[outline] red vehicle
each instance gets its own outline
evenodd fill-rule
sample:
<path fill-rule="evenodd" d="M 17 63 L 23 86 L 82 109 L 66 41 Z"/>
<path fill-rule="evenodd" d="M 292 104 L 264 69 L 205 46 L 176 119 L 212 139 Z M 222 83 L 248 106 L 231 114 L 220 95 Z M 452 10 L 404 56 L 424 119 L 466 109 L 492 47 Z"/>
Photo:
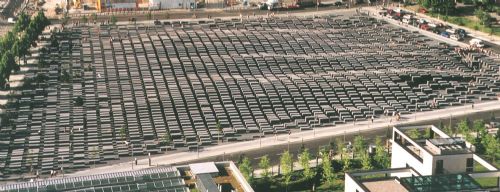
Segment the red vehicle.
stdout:
<path fill-rule="evenodd" d="M 287 6 L 287 9 L 298 9 L 301 7 L 297 4 L 295 4 Z"/>
<path fill-rule="evenodd" d="M 428 29 L 430 28 L 428 24 L 420 24 L 420 29 L 426 30 L 430 30 Z"/>
<path fill-rule="evenodd" d="M 392 9 L 387 9 L 387 14 L 392 15 L 393 11 Z"/>
<path fill-rule="evenodd" d="M 419 13 L 424 13 L 424 14 L 428 12 L 425 8 L 420 8 L 419 11 Z"/>

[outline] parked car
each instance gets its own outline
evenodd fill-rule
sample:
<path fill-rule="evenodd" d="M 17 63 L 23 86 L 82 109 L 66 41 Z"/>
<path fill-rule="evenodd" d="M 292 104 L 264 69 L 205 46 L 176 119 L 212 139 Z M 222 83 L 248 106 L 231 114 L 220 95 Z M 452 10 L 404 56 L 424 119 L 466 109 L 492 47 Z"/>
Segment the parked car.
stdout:
<path fill-rule="evenodd" d="M 463 38 L 467 37 L 467 32 L 463 29 L 456 29 L 456 33 L 458 34 Z"/>
<path fill-rule="evenodd" d="M 337 1 L 333 4 L 338 7 L 343 5 L 343 2 L 341 1 Z"/>
<path fill-rule="evenodd" d="M 448 32 L 444 31 L 445 32 L 441 32 L 440 35 L 444 37 L 449 38 L 450 36 L 450 34 Z"/>
<path fill-rule="evenodd" d="M 429 25 L 424 23 L 425 24 L 420 24 L 420 29 L 425 30 L 429 30 L 430 26 L 429 28 Z"/>
<path fill-rule="evenodd" d="M 471 40 L 470 39 L 469 43 L 471 46 L 481 48 L 485 46 L 484 42 L 482 40 L 475 38 Z"/>
<path fill-rule="evenodd" d="M 427 24 L 428 22 L 424 19 L 420 18 L 418 21 L 419 24 Z"/>
<path fill-rule="evenodd" d="M 464 39 L 458 34 L 454 34 L 450 36 L 450 39 L 457 41 L 461 41 Z"/>
<path fill-rule="evenodd" d="M 9 17 L 7 20 L 8 23 L 12 23 L 12 24 L 16 23 L 16 19 L 12 17 Z"/>

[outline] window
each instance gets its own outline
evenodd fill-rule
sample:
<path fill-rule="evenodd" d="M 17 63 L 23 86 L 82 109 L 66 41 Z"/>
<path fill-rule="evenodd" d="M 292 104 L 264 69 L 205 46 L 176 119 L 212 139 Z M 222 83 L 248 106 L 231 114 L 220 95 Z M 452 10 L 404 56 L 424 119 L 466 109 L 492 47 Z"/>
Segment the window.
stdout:
<path fill-rule="evenodd" d="M 443 174 L 444 170 L 444 164 L 443 160 L 437 160 L 436 162 L 435 173 L 438 174 Z"/>
<path fill-rule="evenodd" d="M 466 172 L 473 172 L 474 162 L 473 158 L 467 158 L 466 165 Z"/>

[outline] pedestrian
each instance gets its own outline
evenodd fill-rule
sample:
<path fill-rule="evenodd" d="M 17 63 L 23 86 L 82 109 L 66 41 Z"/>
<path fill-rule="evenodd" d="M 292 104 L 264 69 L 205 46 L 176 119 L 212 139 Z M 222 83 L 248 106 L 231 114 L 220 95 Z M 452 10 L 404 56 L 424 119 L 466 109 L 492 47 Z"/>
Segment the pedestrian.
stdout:
<path fill-rule="evenodd" d="M 374 120 L 374 116 L 372 114 L 371 118 L 371 122 L 373 125 Z"/>
<path fill-rule="evenodd" d="M 474 108 L 474 104 L 473 102 L 471 107 L 472 107 L 473 110 Z"/>

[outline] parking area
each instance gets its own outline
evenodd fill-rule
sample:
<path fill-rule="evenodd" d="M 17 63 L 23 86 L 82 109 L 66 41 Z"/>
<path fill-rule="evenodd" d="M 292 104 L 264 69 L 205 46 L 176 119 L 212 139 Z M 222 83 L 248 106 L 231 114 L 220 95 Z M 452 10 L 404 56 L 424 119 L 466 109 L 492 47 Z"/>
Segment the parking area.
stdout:
<path fill-rule="evenodd" d="M 495 44 L 487 41 L 474 38 L 475 34 L 471 34 L 467 31 L 462 28 L 455 28 L 442 22 L 438 22 L 417 16 L 413 13 L 399 8 L 385 8 L 385 7 L 378 10 L 378 15 L 400 22 L 401 25 L 410 25 L 420 29 L 434 33 L 443 37 L 448 38 L 454 41 L 466 43 L 472 47 L 491 50 L 496 53 L 500 53 L 500 45 Z"/>

